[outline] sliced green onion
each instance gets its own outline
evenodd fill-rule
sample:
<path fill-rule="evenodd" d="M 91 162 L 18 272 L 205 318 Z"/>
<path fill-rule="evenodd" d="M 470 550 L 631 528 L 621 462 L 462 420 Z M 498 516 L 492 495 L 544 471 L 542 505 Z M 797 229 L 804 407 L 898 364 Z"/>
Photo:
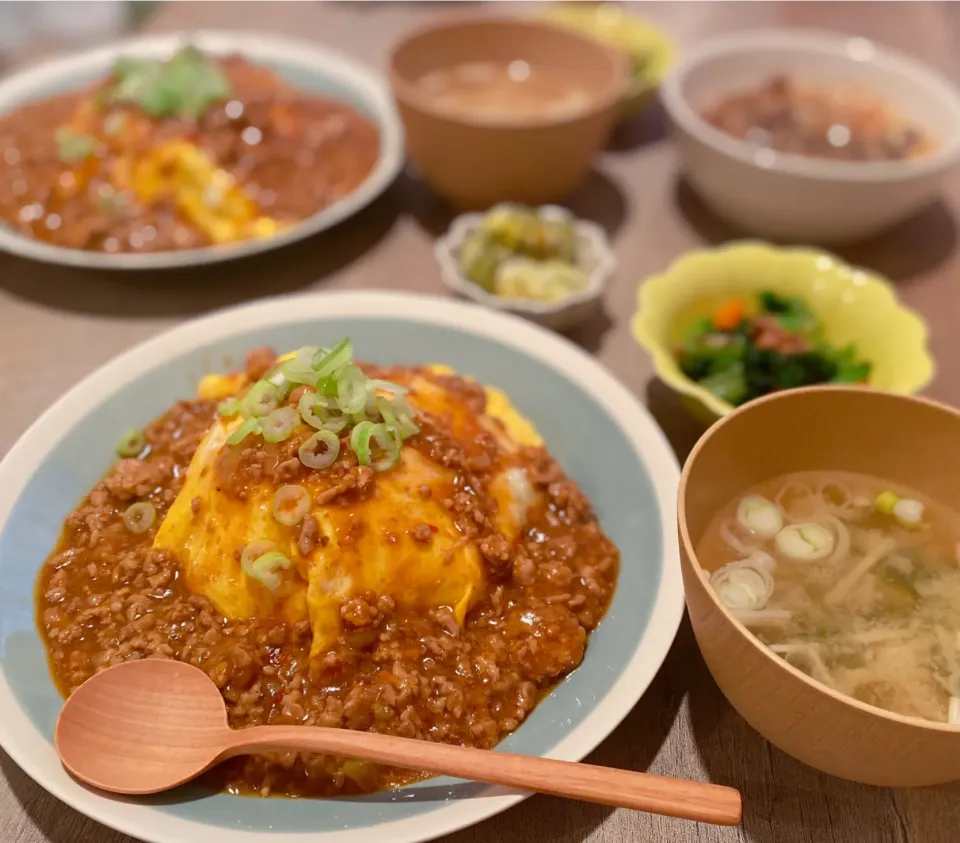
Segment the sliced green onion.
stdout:
<path fill-rule="evenodd" d="M 227 445 L 236 445 L 240 443 L 250 435 L 258 435 L 263 431 L 259 420 L 255 418 L 248 418 L 231 433 L 227 440 Z"/>
<path fill-rule="evenodd" d="M 153 504 L 144 501 L 135 503 L 131 505 L 124 511 L 123 516 L 124 522 L 129 531 L 138 534 L 148 531 L 152 526 L 156 519 L 156 510 Z"/>
<path fill-rule="evenodd" d="M 338 343 L 333 349 L 325 353 L 322 349 L 314 356 L 313 367 L 319 379 L 333 374 L 351 362 L 353 354 L 352 344 L 348 338 Z"/>
<path fill-rule="evenodd" d="M 816 523 L 801 523 L 786 526 L 776 535 L 775 542 L 777 549 L 782 555 L 797 561 L 813 561 L 825 558 L 833 552 L 836 542 L 833 534 L 828 528 Z"/>
<path fill-rule="evenodd" d="M 371 458 L 370 449 L 370 439 L 372 435 L 374 424 L 369 421 L 363 421 L 355 425 L 350 438 L 350 444 L 351 448 L 355 453 L 360 465 L 370 465 Z"/>
<path fill-rule="evenodd" d="M 404 395 L 410 392 L 408 388 L 389 381 L 375 379 L 371 379 L 368 384 L 372 389 L 390 392 L 396 395 Z"/>
<path fill-rule="evenodd" d="M 751 558 L 726 564 L 711 575 L 710 582 L 720 600 L 728 609 L 755 611 L 765 609 L 774 592 L 774 580 L 765 566 L 755 563 Z"/>
<path fill-rule="evenodd" d="M 142 430 L 136 429 L 131 429 L 125 433 L 123 437 L 116 446 L 116 452 L 119 457 L 135 457 L 139 455 L 146 446 L 146 438 Z"/>
<path fill-rule="evenodd" d="M 282 401 L 289 393 L 294 385 L 286 378 L 283 366 L 278 366 L 266 374 L 264 379 L 272 385 L 276 391 L 279 401 Z"/>
<path fill-rule="evenodd" d="M 337 395 L 338 404 L 343 414 L 351 414 L 361 412 L 366 406 L 369 391 L 366 378 L 358 367 L 354 364 L 349 364 L 340 370 L 341 374 L 338 384 Z"/>
<path fill-rule="evenodd" d="M 300 446 L 298 454 L 301 462 L 309 468 L 316 469 L 326 468 L 336 460 L 339 453 L 340 445 L 339 437 L 330 430 L 320 430 L 309 438 Z"/>
<path fill-rule="evenodd" d="M 913 529 L 919 528 L 922 524 L 925 508 L 923 503 L 913 499 L 904 498 L 897 501 L 892 510 L 893 517 L 903 526 Z"/>
<path fill-rule="evenodd" d="M 387 425 L 395 427 L 402 441 L 420 432 L 419 428 L 412 420 L 413 411 L 400 395 L 392 402 L 380 395 L 377 399 L 377 409 Z"/>
<path fill-rule="evenodd" d="M 351 435 L 350 444 L 357 456 L 358 462 L 362 465 L 369 466 L 376 471 L 384 471 L 396 465 L 400 457 L 401 442 L 398 431 L 394 427 L 384 424 L 375 424 L 369 421 L 365 421 L 356 425 Z M 374 451 L 373 445 L 378 447 L 378 452 Z"/>
<path fill-rule="evenodd" d="M 737 521 L 745 530 L 762 538 L 773 538 L 783 527 L 784 519 L 783 514 L 779 506 L 761 495 L 748 495 L 740 500 L 737 510 Z"/>
<path fill-rule="evenodd" d="M 311 500 L 309 492 L 303 486 L 289 484 L 280 487 L 275 494 L 273 502 L 273 515 L 278 522 L 286 526 L 294 526 L 302 521 L 309 514 Z"/>
<path fill-rule="evenodd" d="M 279 395 L 280 390 L 268 380 L 258 380 L 250 389 L 242 400 L 242 409 L 246 415 L 254 417 L 263 417 L 277 409 L 280 399 Z"/>
<path fill-rule="evenodd" d="M 874 502 L 874 506 L 877 511 L 885 515 L 892 515 L 894 508 L 900 499 L 897 494 L 891 491 L 885 491 L 877 496 Z"/>
<path fill-rule="evenodd" d="M 276 443 L 290 438 L 300 423 L 300 417 L 298 413 L 293 407 L 285 406 L 277 409 L 261 420 L 262 436 L 267 443 Z"/>
<path fill-rule="evenodd" d="M 238 415 L 241 411 L 241 403 L 236 397 L 232 397 L 222 400 L 217 407 L 217 412 L 220 417 L 232 417 Z"/>
<path fill-rule="evenodd" d="M 374 425 L 374 431 L 372 439 L 380 448 L 380 456 L 371 462 L 371 466 L 376 472 L 386 471 L 399 463 L 402 445 L 399 433 L 395 427 L 383 424 Z"/>
<path fill-rule="evenodd" d="M 258 557 L 252 562 L 245 563 L 241 559 L 241 567 L 246 574 L 260 582 L 271 591 L 275 591 L 280 586 L 281 581 L 277 571 L 281 569 L 289 569 L 293 562 L 282 553 L 274 550 L 269 551 Z"/>
<path fill-rule="evenodd" d="M 304 368 L 300 366 L 294 361 L 288 361 L 284 366 L 283 375 L 285 379 L 291 383 L 311 386 L 315 386 L 318 380 L 315 372 L 310 368 Z"/>
<path fill-rule="evenodd" d="M 341 413 L 335 399 L 312 392 L 305 392 L 298 403 L 298 410 L 305 423 L 316 429 L 327 429 L 337 433 L 346 426 L 347 420 Z"/>
<path fill-rule="evenodd" d="M 186 45 L 169 59 L 122 56 L 116 61 L 110 86 L 106 90 L 107 103 L 133 104 L 149 115 L 158 119 L 173 117 L 190 120 L 198 120 L 209 106 L 228 97 L 231 89 L 229 78 L 216 58 L 206 55 L 191 45 Z"/>
<path fill-rule="evenodd" d="M 307 345 L 300 347 L 289 362 L 293 364 L 298 368 L 304 370 L 314 370 L 314 359 L 319 355 L 327 354 L 328 349 L 318 346 Z"/>
<path fill-rule="evenodd" d="M 277 550 L 275 544 L 268 540 L 256 540 L 245 547 L 241 555 L 241 566 L 245 572 L 253 563 L 257 559 L 268 552 Z"/>
<path fill-rule="evenodd" d="M 93 155 L 97 147 L 97 140 L 88 134 L 76 132 L 68 127 L 61 127 L 56 130 L 55 139 L 60 160 L 70 164 L 77 163 Z"/>

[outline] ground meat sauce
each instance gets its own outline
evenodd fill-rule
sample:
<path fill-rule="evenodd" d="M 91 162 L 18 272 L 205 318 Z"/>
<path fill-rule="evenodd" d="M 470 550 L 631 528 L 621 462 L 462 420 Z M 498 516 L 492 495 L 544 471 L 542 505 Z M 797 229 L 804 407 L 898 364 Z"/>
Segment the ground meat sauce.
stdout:
<path fill-rule="evenodd" d="M 269 236 L 312 215 L 354 191 L 375 167 L 381 146 L 375 123 L 344 103 L 300 92 L 270 71 L 234 55 L 219 62 L 229 80 L 230 96 L 210 106 L 197 120 L 153 119 L 134 107 L 99 103 L 109 79 L 93 87 L 20 106 L 0 119 L 0 219 L 20 233 L 61 247 L 109 252 L 156 252 L 203 247 L 257 236 Z M 96 141 L 96 149 L 80 161 L 65 162 L 58 133 L 71 126 Z M 199 163 L 185 143 L 203 156 Z"/>
<path fill-rule="evenodd" d="M 784 75 L 775 75 L 758 88 L 727 96 L 703 112 L 703 117 L 716 128 L 736 138 L 781 152 L 848 161 L 892 161 L 918 157 L 932 152 L 933 144 L 917 128 L 908 124 L 875 96 L 851 86 L 803 86 Z"/>
<path fill-rule="evenodd" d="M 301 724 L 351 728 L 489 749 L 523 722 L 547 690 L 581 662 L 589 633 L 603 617 L 615 589 L 619 563 L 617 550 L 602 533 L 586 498 L 544 449 L 527 449 L 523 455 L 531 482 L 543 492 L 544 505 L 530 514 L 520 540 L 511 546 L 491 525 L 495 505 L 486 490 L 497 447 L 492 436 L 464 447 L 448 435 L 441 420 L 420 415 L 421 432 L 405 444 L 456 470 L 455 492 L 442 504 L 452 512 L 464 537 L 477 542 L 487 567 L 487 591 L 460 628 L 449 606 L 426 612 L 401 609 L 390 594 L 357 594 L 341 606 L 342 630 L 335 647 L 312 659 L 310 624 L 231 620 L 220 616 L 206 598 L 188 592 L 177 557 L 150 548 L 156 527 L 181 488 L 190 458 L 215 416 L 213 404 L 182 401 L 146 428 L 147 447 L 138 459 L 120 460 L 67 520 L 61 542 L 42 570 L 38 586 L 38 618 L 56 683 L 65 696 L 100 669 L 131 659 L 163 656 L 195 664 L 207 672 L 222 692 L 234 728 L 271 724 Z M 208 784 L 236 793 L 314 796 L 367 792 L 412 781 L 420 776 L 363 762 L 289 752 L 230 760 L 209 774 Z M 289 461 L 298 444 L 292 439 L 278 445 L 229 447 L 217 468 L 225 489 L 238 496 L 267 474 L 280 483 L 307 469 Z M 376 488 L 376 473 L 358 465 L 350 447 L 342 447 L 332 472 L 328 505 L 347 507 Z M 155 527 L 141 536 L 126 530 L 121 515 L 132 500 L 150 500 L 159 512 Z M 476 403 L 483 400 L 482 390 L 459 378 L 443 378 L 443 385 Z M 304 551 L 320 540 L 314 518 L 302 523 L 298 542 Z M 429 524 L 414 528 L 416 542 L 430 543 Z M 397 371 L 365 368 L 371 375 L 386 378 Z"/>

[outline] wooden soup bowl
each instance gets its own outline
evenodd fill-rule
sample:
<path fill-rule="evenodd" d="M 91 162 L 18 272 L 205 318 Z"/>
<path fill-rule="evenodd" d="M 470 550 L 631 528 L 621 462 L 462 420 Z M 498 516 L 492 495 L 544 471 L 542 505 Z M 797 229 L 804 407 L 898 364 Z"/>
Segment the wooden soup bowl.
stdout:
<path fill-rule="evenodd" d="M 424 180 L 455 207 L 464 210 L 482 209 L 501 201 L 515 201 L 535 205 L 561 201 L 583 181 L 616 122 L 629 76 L 627 58 L 596 40 L 547 21 L 502 17 L 478 17 L 435 23 L 408 36 L 395 45 L 388 62 L 390 83 L 406 132 L 407 149 Z M 574 112 L 553 116 L 535 115 L 496 120 L 460 115 L 437 108 L 417 82 L 431 72 L 465 63 L 527 61 L 534 69 L 557 68 L 574 73 L 591 98 L 587 106 Z"/>
<path fill-rule="evenodd" d="M 764 737 L 789 755 L 819 770 L 846 779 L 881 786 L 919 786 L 960 779 L 960 727 L 895 714 L 847 697 L 810 678 L 767 649 L 719 602 L 694 552 L 714 514 L 749 486 L 784 473 L 813 470 L 839 470 L 871 474 L 911 487 L 947 506 L 960 511 L 960 471 L 952 458 L 960 452 L 960 412 L 929 400 L 853 387 L 813 387 L 783 392 L 753 401 L 713 425 L 695 446 L 683 470 L 679 489 L 678 528 L 687 606 L 700 650 L 714 679 L 733 707 Z"/>

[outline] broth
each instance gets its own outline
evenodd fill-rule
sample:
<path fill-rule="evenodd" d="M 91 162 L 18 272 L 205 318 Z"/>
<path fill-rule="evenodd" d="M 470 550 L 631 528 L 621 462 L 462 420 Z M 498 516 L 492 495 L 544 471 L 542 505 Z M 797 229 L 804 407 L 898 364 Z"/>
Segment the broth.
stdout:
<path fill-rule="evenodd" d="M 933 721 L 960 724 L 960 514 L 916 492 L 872 476 L 841 472 L 805 472 L 781 476 L 753 487 L 721 510 L 709 525 L 696 551 L 721 602 L 778 656 L 834 690 L 880 708 Z"/>
<path fill-rule="evenodd" d="M 591 100 L 589 90 L 579 82 L 574 73 L 563 68 L 531 65 L 524 61 L 516 60 L 508 62 L 468 62 L 434 71 L 420 78 L 417 83 L 422 92 L 428 95 L 435 106 L 450 114 L 491 121 L 521 118 L 555 118 L 573 115 L 587 107 Z"/>

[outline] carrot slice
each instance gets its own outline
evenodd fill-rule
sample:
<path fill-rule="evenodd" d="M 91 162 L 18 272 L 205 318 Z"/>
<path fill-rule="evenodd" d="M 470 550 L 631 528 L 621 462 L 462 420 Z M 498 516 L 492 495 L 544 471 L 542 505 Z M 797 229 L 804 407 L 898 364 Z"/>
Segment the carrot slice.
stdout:
<path fill-rule="evenodd" d="M 713 319 L 714 326 L 717 330 L 724 331 L 730 331 L 736 329 L 746 314 L 746 307 L 744 302 L 738 298 L 734 298 L 725 302 L 714 312 Z"/>

